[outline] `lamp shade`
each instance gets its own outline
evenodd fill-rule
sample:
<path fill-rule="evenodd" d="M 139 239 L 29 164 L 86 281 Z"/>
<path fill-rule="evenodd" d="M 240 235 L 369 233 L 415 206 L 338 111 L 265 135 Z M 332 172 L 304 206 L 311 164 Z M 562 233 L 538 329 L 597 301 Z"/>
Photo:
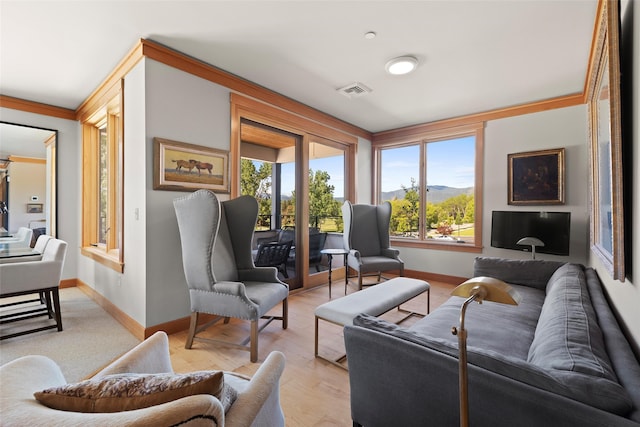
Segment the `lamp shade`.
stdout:
<path fill-rule="evenodd" d="M 481 293 L 474 299 L 479 302 L 488 301 L 512 305 L 517 305 L 521 300 L 520 295 L 510 286 L 501 280 L 492 277 L 478 276 L 470 279 L 459 285 L 452 291 L 452 295 L 467 298 L 475 294 Z"/>

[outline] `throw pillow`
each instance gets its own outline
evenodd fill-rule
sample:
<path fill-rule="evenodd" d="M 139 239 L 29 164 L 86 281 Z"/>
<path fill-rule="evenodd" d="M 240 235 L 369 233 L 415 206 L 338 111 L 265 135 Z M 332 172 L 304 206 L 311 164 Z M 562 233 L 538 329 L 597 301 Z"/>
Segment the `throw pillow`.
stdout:
<path fill-rule="evenodd" d="M 237 397 L 237 392 L 230 386 L 224 384 L 224 375 L 222 371 L 199 371 L 186 374 L 173 374 L 169 373 L 155 374 L 116 374 L 51 388 L 34 393 L 34 397 L 44 405 L 54 409 L 77 412 L 98 413 L 116 412 L 140 409 L 172 401 L 187 396 L 201 394 L 211 394 L 220 400 L 226 412 Z"/>

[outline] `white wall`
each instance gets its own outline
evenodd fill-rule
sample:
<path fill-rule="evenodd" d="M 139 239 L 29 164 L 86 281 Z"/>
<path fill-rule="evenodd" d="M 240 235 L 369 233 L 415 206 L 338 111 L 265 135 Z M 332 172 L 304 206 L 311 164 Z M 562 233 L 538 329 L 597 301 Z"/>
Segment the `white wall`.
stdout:
<path fill-rule="evenodd" d="M 146 174 L 145 149 L 145 62 L 141 60 L 125 78 L 124 109 L 124 173 L 123 222 L 125 239 L 123 246 L 125 267 L 124 272 L 120 273 L 85 256 L 79 258 L 78 278 L 90 286 L 138 323 L 145 326 L 147 308 L 146 303 L 146 295 L 147 291 L 145 262 L 146 254 L 145 236 L 146 234 L 144 212 L 145 212 L 144 183 Z M 136 220 L 135 209 L 140 211 Z"/>
<path fill-rule="evenodd" d="M 46 204 L 46 181 L 46 163 L 17 162 L 12 162 L 9 167 L 9 174 L 10 178 L 8 203 L 10 216 L 9 217 L 9 231 L 13 233 L 17 231 L 19 227 L 28 227 L 31 221 L 45 220 L 46 216 L 45 206 Z M 43 204 L 43 213 L 27 213 L 27 205 L 30 203 L 38 203 Z M 32 196 L 37 196 L 39 201 L 35 202 L 30 201 Z"/>
<path fill-rule="evenodd" d="M 231 121 L 229 93 L 228 89 L 152 60 L 146 60 L 146 126 L 145 155 L 147 172 L 145 177 L 146 205 L 146 257 L 147 307 L 146 326 L 153 325 L 190 315 L 188 290 L 183 271 L 179 236 L 173 203 L 174 199 L 189 194 L 184 192 L 153 190 L 153 137 L 157 137 L 224 150 L 230 150 Z M 222 195 L 221 199 L 228 199 L 228 195 Z"/>
<path fill-rule="evenodd" d="M 625 200 L 624 203 L 630 204 L 632 208 L 631 230 L 627 230 L 626 236 L 631 238 L 631 255 L 630 265 L 631 269 L 627 268 L 627 276 L 624 282 L 612 280 L 610 276 L 598 258 L 590 254 L 588 264 L 596 269 L 609 297 L 613 304 L 621 322 L 633 338 L 636 354 L 640 356 L 640 278 L 640 223 L 640 117 L 640 42 L 640 8 L 637 2 L 625 1 L 621 3 L 622 26 L 622 33 L 632 36 L 634 43 L 632 70 L 631 74 L 633 81 L 632 108 L 633 116 L 625 116 L 633 119 L 631 138 L 623 140 L 623 144 L 632 144 L 632 167 L 625 172 L 632 174 L 632 190 L 627 194 L 632 194 L 631 200 Z"/>
<path fill-rule="evenodd" d="M 0 120 L 13 123 L 58 130 L 57 144 L 58 166 L 57 170 L 58 184 L 57 188 L 58 222 L 57 237 L 68 242 L 68 247 L 62 277 L 64 279 L 77 278 L 77 262 L 79 255 L 80 218 L 81 188 L 81 160 L 80 127 L 78 122 L 74 121 L 36 114 L 0 107 Z"/>
<path fill-rule="evenodd" d="M 588 199 L 588 169 L 589 155 L 586 143 L 586 107 L 579 106 L 490 121 L 486 125 L 484 136 L 483 218 L 483 247 L 482 256 L 493 256 L 517 259 L 528 259 L 531 253 L 490 247 L 491 227 L 491 214 L 493 210 L 532 210 L 565 211 L 571 212 L 571 236 L 570 257 L 563 257 L 538 253 L 536 259 L 558 260 L 585 263 L 588 238 L 588 217 L 587 213 Z M 566 173 L 566 197 L 564 205 L 541 206 L 508 206 L 507 154 L 547 149 L 565 147 Z M 481 254 L 407 248 L 402 247 L 400 255 L 408 269 L 461 277 L 471 277 L 473 273 L 473 259 Z"/>

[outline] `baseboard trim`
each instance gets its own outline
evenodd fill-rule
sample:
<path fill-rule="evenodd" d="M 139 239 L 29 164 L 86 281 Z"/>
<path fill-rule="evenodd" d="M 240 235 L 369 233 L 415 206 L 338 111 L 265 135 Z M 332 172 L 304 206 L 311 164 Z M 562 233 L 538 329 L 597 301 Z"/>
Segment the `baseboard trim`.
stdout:
<path fill-rule="evenodd" d="M 138 339 L 144 340 L 158 331 L 163 331 L 170 335 L 171 334 L 181 332 L 189 329 L 190 320 L 190 316 L 188 316 L 148 327 L 144 327 L 124 312 L 105 297 L 87 284 L 78 279 L 65 279 L 60 282 L 60 288 L 64 288 L 77 287 L 106 311 Z M 461 277 L 404 269 L 405 277 L 413 278 L 427 281 L 432 280 L 457 285 L 467 280 L 467 277 Z M 344 269 L 336 269 L 337 275 L 332 277 L 334 284 L 342 284 L 344 277 Z M 206 316 L 201 316 L 201 322 L 207 321 Z M 399 274 L 398 270 L 390 273 Z M 310 289 L 300 289 L 300 291 L 308 290 Z"/>
<path fill-rule="evenodd" d="M 469 279 L 468 277 L 462 277 L 447 275 L 414 270 L 405 270 L 405 276 L 413 278 L 427 281 L 431 280 L 435 281 L 442 282 L 454 285 L 458 285 L 465 281 Z"/>

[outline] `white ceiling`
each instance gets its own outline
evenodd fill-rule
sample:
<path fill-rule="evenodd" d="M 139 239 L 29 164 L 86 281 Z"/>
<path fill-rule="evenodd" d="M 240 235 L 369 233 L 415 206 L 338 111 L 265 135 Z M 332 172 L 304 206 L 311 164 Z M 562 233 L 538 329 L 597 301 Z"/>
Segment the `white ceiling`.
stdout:
<path fill-rule="evenodd" d="M 469 114 L 582 92 L 584 85 L 598 0 L 309 1 L 294 0 L 286 1 L 92 1 L 14 1 L 0 0 L 0 94 L 75 109 L 101 82 L 141 37 L 163 44 L 372 132 Z M 410 76 L 387 76 L 383 67 L 390 58 L 409 54 L 418 57 L 421 66 Z M 350 99 L 335 90 L 358 81 L 374 90 L 369 95 Z M 366 31 L 376 31 L 377 37 L 371 40 L 363 38 Z"/>
<path fill-rule="evenodd" d="M 54 132 L 53 130 L 49 130 L 24 126 L 17 126 L 12 124 L 0 123 L 0 158 L 5 158 L 12 155 L 14 156 L 38 158 L 42 159 L 46 158 L 46 149 L 45 142 L 51 137 Z"/>

